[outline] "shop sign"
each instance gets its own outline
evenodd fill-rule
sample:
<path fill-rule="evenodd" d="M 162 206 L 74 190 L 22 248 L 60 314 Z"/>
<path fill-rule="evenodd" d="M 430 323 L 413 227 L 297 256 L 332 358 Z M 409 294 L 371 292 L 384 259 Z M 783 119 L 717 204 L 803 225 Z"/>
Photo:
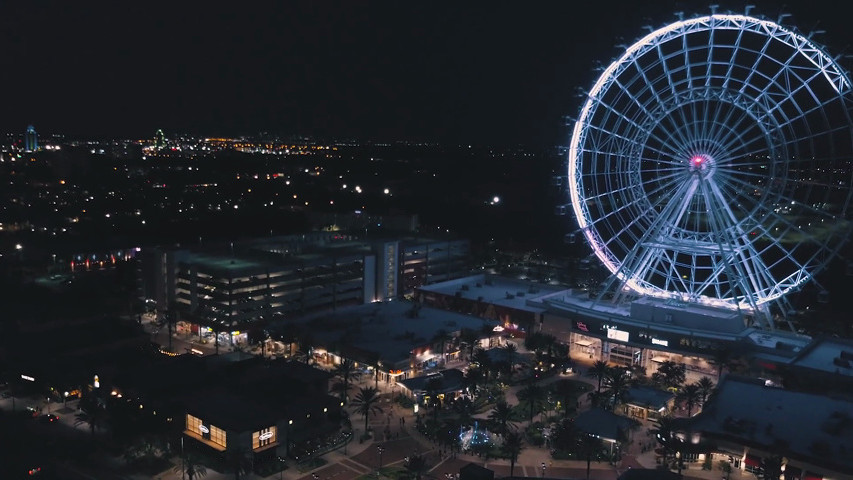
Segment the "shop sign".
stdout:
<path fill-rule="evenodd" d="M 651 338 L 651 343 L 654 345 L 659 345 L 664 347 L 668 347 L 668 341 L 655 338 Z"/>
<path fill-rule="evenodd" d="M 273 434 L 273 432 L 269 431 L 262 433 L 258 437 L 260 441 L 268 440 L 268 439 L 272 438 Z"/>
<path fill-rule="evenodd" d="M 29 382 L 34 382 L 35 380 L 35 378 L 27 375 L 22 374 L 21 377 L 24 380 L 31 381 Z"/>
<path fill-rule="evenodd" d="M 614 328 L 607 329 L 607 338 L 619 341 L 625 342 L 629 342 L 629 332 L 619 330 Z"/>
<path fill-rule="evenodd" d="M 586 323 L 578 321 L 577 320 L 576 325 L 577 329 L 585 332 L 589 332 L 589 328 Z"/>
<path fill-rule="evenodd" d="M 199 425 L 199 430 L 200 430 L 202 434 L 209 434 L 210 432 L 209 428 L 207 426 L 203 425 Z"/>

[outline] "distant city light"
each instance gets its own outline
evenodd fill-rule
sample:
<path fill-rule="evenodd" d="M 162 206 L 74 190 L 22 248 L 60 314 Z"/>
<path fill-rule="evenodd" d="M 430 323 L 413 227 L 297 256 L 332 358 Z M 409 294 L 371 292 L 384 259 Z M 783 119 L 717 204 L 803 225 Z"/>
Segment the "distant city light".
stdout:
<path fill-rule="evenodd" d="M 383 193 L 387 195 L 390 194 L 390 190 L 387 188 L 386 187 L 383 191 Z"/>

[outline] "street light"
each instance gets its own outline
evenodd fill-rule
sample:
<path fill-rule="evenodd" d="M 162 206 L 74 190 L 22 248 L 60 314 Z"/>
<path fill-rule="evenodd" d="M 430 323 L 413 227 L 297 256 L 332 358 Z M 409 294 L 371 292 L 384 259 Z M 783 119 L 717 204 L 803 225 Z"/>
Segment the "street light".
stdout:
<path fill-rule="evenodd" d="M 286 454 L 289 458 L 290 453 L 289 446 L 290 448 L 291 438 L 291 427 L 293 423 L 292 419 L 288 421 L 287 431 L 286 446 Z"/>
<path fill-rule="evenodd" d="M 382 455 L 384 451 L 384 447 L 382 445 L 378 445 L 380 446 L 377 446 L 378 456 L 378 461 L 377 478 L 379 475 L 379 471 L 381 470 L 382 466 Z"/>

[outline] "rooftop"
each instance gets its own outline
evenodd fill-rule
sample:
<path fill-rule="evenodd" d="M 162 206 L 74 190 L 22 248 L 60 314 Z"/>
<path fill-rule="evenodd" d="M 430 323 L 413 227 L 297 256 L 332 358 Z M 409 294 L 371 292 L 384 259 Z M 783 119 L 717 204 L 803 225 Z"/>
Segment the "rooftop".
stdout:
<path fill-rule="evenodd" d="M 450 296 L 457 296 L 490 304 L 539 313 L 545 311 L 545 305 L 541 304 L 541 298 L 566 290 L 565 287 L 543 284 L 516 279 L 487 274 L 476 275 L 420 287 L 419 290 L 423 292 L 430 292 Z"/>
<path fill-rule="evenodd" d="M 794 366 L 816 370 L 841 375 L 848 377 L 853 377 L 853 340 L 825 337 L 816 339 L 799 354 L 791 363 Z"/>
<path fill-rule="evenodd" d="M 631 419 L 599 408 L 593 408 L 582 413 L 575 418 L 575 424 L 578 429 L 586 433 L 600 437 L 605 440 L 610 441 L 616 441 L 627 437 L 627 432 L 639 423 Z"/>
<path fill-rule="evenodd" d="M 733 441 L 756 448 L 766 448 L 772 451 L 783 452 L 785 456 L 848 473 L 853 473 L 853 403 L 850 399 L 837 398 L 764 386 L 763 381 L 728 375 L 720 383 L 716 394 L 704 409 L 690 421 L 692 429 L 712 438 L 724 439 L 728 442 Z"/>
<path fill-rule="evenodd" d="M 380 302 L 340 309 L 336 312 L 325 312 L 314 315 L 302 320 L 311 330 L 318 341 L 327 348 L 351 346 L 365 352 L 371 352 L 379 355 L 386 364 L 393 364 L 408 360 L 413 349 L 429 346 L 436 333 L 442 330 L 448 333 L 457 332 L 464 328 L 480 332 L 487 328 L 490 332 L 497 322 L 457 313 L 426 307 L 414 310 L 415 303 L 392 301 Z"/>
<path fill-rule="evenodd" d="M 626 402 L 638 406 L 646 406 L 658 410 L 663 407 L 674 397 L 673 393 L 646 386 L 634 386 L 627 391 Z"/>

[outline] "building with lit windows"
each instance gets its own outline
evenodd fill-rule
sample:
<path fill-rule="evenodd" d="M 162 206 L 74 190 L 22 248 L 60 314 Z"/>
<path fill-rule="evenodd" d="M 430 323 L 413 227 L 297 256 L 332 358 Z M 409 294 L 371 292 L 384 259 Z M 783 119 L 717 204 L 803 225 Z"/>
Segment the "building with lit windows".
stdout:
<path fill-rule="evenodd" d="M 25 151 L 30 152 L 35 152 L 38 148 L 38 135 L 33 125 L 29 125 L 26 130 L 24 137 L 24 143 Z"/>

